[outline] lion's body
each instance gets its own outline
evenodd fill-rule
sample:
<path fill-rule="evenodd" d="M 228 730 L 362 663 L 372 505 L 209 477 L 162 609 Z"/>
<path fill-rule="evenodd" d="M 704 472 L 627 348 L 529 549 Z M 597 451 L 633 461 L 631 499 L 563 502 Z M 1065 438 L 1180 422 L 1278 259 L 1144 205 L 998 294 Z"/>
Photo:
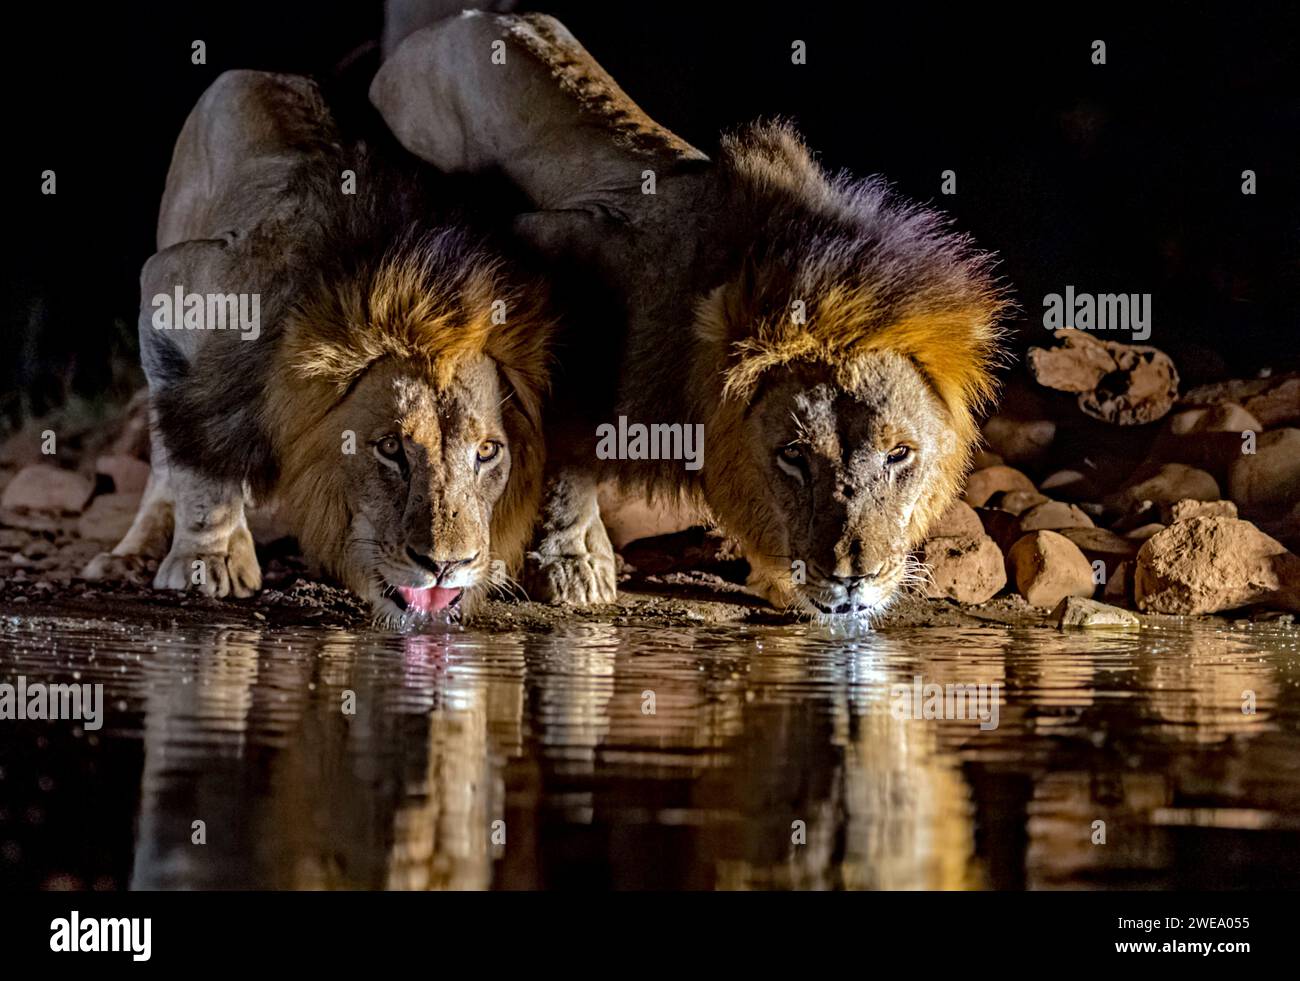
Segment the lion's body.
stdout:
<path fill-rule="evenodd" d="M 201 98 L 178 140 L 159 217 L 159 250 L 142 271 L 141 349 L 151 392 L 153 475 L 134 526 L 114 555 L 163 558 L 154 585 L 247 596 L 261 581 L 243 513 L 246 498 L 271 499 L 313 563 L 371 601 L 378 615 L 388 615 L 396 588 L 485 587 L 519 563 L 535 516 L 543 463 L 540 428 L 550 326 L 539 284 L 514 272 L 483 240 L 450 219 L 420 181 L 373 153 L 343 142 L 313 83 L 291 76 L 228 71 Z M 255 330 L 158 328 L 154 297 L 179 293 L 258 296 L 261 320 Z M 401 455 L 387 460 L 371 448 L 394 435 Z M 463 450 L 491 443 L 501 450 L 485 462 Z"/>

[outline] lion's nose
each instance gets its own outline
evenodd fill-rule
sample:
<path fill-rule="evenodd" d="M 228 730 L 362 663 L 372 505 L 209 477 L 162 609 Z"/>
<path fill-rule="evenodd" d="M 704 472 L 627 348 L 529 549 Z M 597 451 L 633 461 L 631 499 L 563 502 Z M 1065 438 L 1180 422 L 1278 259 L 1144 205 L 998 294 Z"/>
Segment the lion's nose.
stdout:
<path fill-rule="evenodd" d="M 437 581 L 441 581 L 454 570 L 471 563 L 478 557 L 478 552 L 467 558 L 455 560 L 436 560 L 429 556 L 419 553 L 408 545 L 405 552 L 413 562 L 430 572 L 436 577 Z"/>
<path fill-rule="evenodd" d="M 862 583 L 874 580 L 880 575 L 884 567 L 884 562 L 879 562 L 874 568 L 857 575 L 836 575 L 832 577 L 835 583 L 850 591 Z"/>

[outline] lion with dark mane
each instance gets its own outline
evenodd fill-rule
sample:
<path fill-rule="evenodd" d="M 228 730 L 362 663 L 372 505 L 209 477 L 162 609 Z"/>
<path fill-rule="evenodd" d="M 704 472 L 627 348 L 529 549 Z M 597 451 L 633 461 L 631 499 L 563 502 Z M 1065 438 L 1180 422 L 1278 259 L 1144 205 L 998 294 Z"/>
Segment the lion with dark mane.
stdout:
<path fill-rule="evenodd" d="M 377 620 L 395 624 L 413 613 L 466 607 L 518 569 L 536 516 L 544 464 L 541 420 L 551 326 L 544 289 L 454 217 L 423 180 L 389 157 L 344 142 L 314 83 L 299 77 L 236 70 L 218 78 L 195 106 L 177 142 L 159 217 L 158 250 L 142 270 L 141 351 L 151 395 L 152 471 L 135 523 L 120 544 L 86 571 L 93 576 L 137 573 L 147 560 L 160 560 L 153 586 L 243 597 L 260 588 L 261 575 L 245 513 L 247 503 L 272 501 L 310 562 L 367 600 Z M 171 295 L 256 298 L 257 324 L 203 323 L 203 304 L 186 302 L 184 320 L 159 316 Z"/>
<path fill-rule="evenodd" d="M 691 505 L 740 542 L 752 568 L 751 585 L 774 603 L 816 616 L 872 617 L 914 573 L 910 553 L 959 490 L 977 437 L 977 415 L 991 396 L 1003 299 L 984 256 L 930 211 L 901 201 L 879 181 L 827 176 L 788 125 L 757 125 L 722 141 L 716 162 L 646 117 L 558 21 L 545 16 L 467 15 L 412 33 L 392 54 L 371 86 L 371 98 L 402 145 L 446 172 L 502 169 L 538 208 L 517 220 L 518 229 L 552 262 L 577 315 L 563 342 L 556 409 L 548 421 L 548 469 L 542 516 L 524 580 L 535 596 L 570 602 L 606 601 L 614 596 L 615 566 L 596 498 L 602 480 L 669 505 Z M 600 460 L 596 430 L 617 420 L 704 426 L 703 466 L 694 471 L 673 460 Z"/>

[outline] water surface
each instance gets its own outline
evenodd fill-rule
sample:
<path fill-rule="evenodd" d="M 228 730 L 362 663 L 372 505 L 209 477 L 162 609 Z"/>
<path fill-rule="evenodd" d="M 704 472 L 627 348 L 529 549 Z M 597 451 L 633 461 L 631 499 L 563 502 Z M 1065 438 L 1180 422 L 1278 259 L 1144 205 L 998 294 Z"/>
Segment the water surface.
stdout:
<path fill-rule="evenodd" d="M 672 629 L 578 625 L 550 634 L 391 635 L 333 630 L 268 631 L 215 627 L 155 631 L 113 623 L 0 617 L 0 681 L 103 683 L 106 718 L 93 733 L 75 722 L 0 721 L 0 883 L 6 888 L 471 888 L 727 888 L 875 889 L 1300 887 L 1300 631 L 1286 626 L 1179 625 L 1137 632 L 1063 633 L 1041 629 L 906 629 L 837 639 L 812 626 Z M 894 685 L 911 686 L 996 684 L 996 729 L 975 718 L 905 719 Z"/>

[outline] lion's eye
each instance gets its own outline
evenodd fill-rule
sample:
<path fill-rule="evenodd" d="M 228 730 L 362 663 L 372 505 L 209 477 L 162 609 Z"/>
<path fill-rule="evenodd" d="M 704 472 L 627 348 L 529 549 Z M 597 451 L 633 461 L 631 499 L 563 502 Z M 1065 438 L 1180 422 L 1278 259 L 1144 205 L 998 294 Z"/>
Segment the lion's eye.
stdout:
<path fill-rule="evenodd" d="M 479 464 L 484 464 L 490 462 L 498 456 L 501 450 L 501 443 L 494 440 L 485 440 L 479 444 L 477 451 L 477 459 Z"/>
<path fill-rule="evenodd" d="M 380 455 L 390 460 L 397 461 L 401 459 L 402 455 L 402 444 L 400 439 L 395 435 L 388 435 L 379 440 L 376 447 Z"/>
<path fill-rule="evenodd" d="M 776 449 L 776 463 L 779 468 L 802 485 L 806 482 L 807 477 L 808 465 L 802 449 L 795 445 L 787 445 Z"/>
<path fill-rule="evenodd" d="M 892 465 L 898 464 L 906 460 L 911 454 L 911 447 L 901 444 L 892 448 L 886 456 L 886 463 Z"/>

